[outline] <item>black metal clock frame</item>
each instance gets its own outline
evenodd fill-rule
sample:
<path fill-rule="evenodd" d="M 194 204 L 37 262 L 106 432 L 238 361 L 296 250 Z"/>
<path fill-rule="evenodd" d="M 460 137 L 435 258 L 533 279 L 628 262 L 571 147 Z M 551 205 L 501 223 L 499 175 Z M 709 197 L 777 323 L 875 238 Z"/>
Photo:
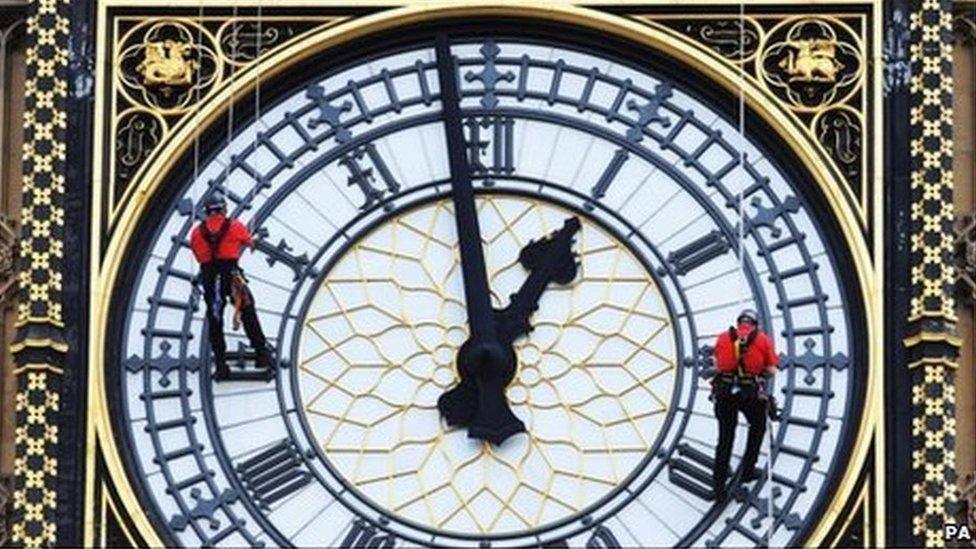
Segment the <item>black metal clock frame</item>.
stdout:
<path fill-rule="evenodd" d="M 821 206 L 821 201 L 817 196 L 816 188 L 797 167 L 799 163 L 789 157 L 789 153 L 783 152 L 784 156 L 775 160 L 778 166 L 797 181 L 802 181 L 794 187 L 804 195 L 798 198 L 815 213 L 818 219 L 825 223 L 821 228 L 826 240 L 832 245 L 831 259 L 841 265 L 851 265 L 850 260 L 844 257 L 842 252 L 843 248 L 839 238 L 839 227 L 831 221 L 825 207 Z M 179 189 L 179 185 L 170 185 L 170 196 L 161 196 L 155 201 L 153 210 L 143 221 L 143 231 L 158 234 L 158 221 L 168 208 L 184 208 L 188 224 L 194 219 L 194 211 L 191 205 L 178 202 L 174 203 L 172 198 Z M 538 112 L 522 111 L 515 109 L 465 109 L 464 115 L 474 117 L 504 114 L 529 118 L 534 117 L 564 124 L 578 124 L 570 120 L 562 119 L 554 115 L 550 116 Z M 125 294 L 135 281 L 136 269 L 126 271 L 114 297 L 115 318 L 125 318 L 127 309 L 132 306 L 125 298 Z M 758 141 L 772 150 L 785 151 L 789 149 L 779 145 L 772 131 L 756 116 L 750 113 L 748 123 Z M 345 146 L 346 150 L 353 149 L 386 132 L 393 131 L 399 127 L 423 122 L 431 117 L 410 121 L 399 122 L 386 126 L 374 132 L 367 132 L 349 141 Z M 856 328 L 863 325 L 864 312 L 857 307 L 858 299 L 853 284 L 843 290 L 849 292 L 844 301 L 852 308 L 848 312 L 849 325 L 853 327 L 852 335 L 857 336 Z M 625 138 L 595 126 L 584 128 L 589 132 L 600 135 L 606 139 L 614 142 L 632 154 L 641 154 L 640 150 Z M 661 64 L 660 70 L 673 76 L 683 84 L 696 81 L 697 76 L 685 68 L 678 71 L 676 66 L 668 70 L 672 62 L 655 57 L 655 61 Z M 216 150 L 226 133 L 219 123 L 214 127 L 209 129 L 202 138 L 202 150 Z M 264 88 L 264 97 L 278 96 L 298 86 L 305 87 L 306 83 L 282 80 Z M 119 343 L 121 339 L 121 327 L 116 326 L 116 335 L 107 344 L 109 364 L 121 364 L 125 357 L 118 356 Z M 371 40 L 372 50 L 386 52 L 408 44 L 404 38 L 392 38 L 385 40 Z M 731 98 L 713 87 L 694 86 L 694 89 L 707 89 L 710 96 L 705 98 L 710 104 L 731 106 Z M 472 36 L 486 31 L 483 25 L 461 22 L 451 28 L 451 32 L 459 35 Z M 236 113 L 235 126 L 240 127 L 253 114 L 248 111 L 248 105 L 253 103 L 244 97 Z M 316 264 L 316 258 L 309 258 L 301 264 L 296 263 L 296 277 L 316 276 L 320 274 L 311 270 L 311 266 Z M 330 52 L 330 60 L 353 59 L 360 62 L 363 58 L 363 51 L 351 48 L 343 53 Z M 538 30 L 532 34 L 537 40 L 544 41 L 546 36 L 558 37 L 565 40 L 561 32 L 565 30 L 556 26 L 552 28 Z M 321 157 L 317 161 L 306 168 L 310 172 L 335 159 L 341 152 Z M 255 213 L 255 219 L 260 220 L 266 211 L 272 210 L 276 204 L 276 199 L 272 199 L 262 206 L 261 210 Z M 864 364 L 863 347 L 854 346 L 859 352 L 850 358 L 851 364 Z M 626 48 L 633 48 L 633 45 L 611 44 L 606 46 L 607 50 L 616 50 L 615 57 Z M 247 197 L 232 197 L 238 211 L 247 206 Z M 555 68 L 555 63 L 546 61 L 532 60 L 529 62 L 548 68 Z M 118 386 L 119 380 L 110 367 L 109 387 Z M 173 181 L 185 181 L 189 173 L 173 173 Z M 694 358 L 694 373 L 698 372 L 705 357 Z M 735 232 L 731 226 L 725 226 L 726 238 L 731 242 Z M 669 169 L 672 176 L 679 180 L 683 178 L 681 173 L 666 166 L 661 166 L 662 169 Z M 390 204 L 380 199 L 370 211 L 381 209 Z M 180 339 L 181 353 L 185 353 L 191 336 L 186 339 Z M 863 395 L 863 384 L 850 389 L 854 395 Z M 850 445 L 850 435 L 853 429 L 848 427 L 847 441 L 841 447 L 841 452 Z M 683 151 L 689 158 L 689 164 L 693 165 L 697 160 L 693 157 L 694 151 Z M 859 410 L 855 408 L 846 412 L 847 417 L 859 417 Z M 569 71 L 585 71 L 585 68 L 564 66 L 559 69 Z M 655 98 L 655 91 L 644 89 L 643 93 L 650 99 Z M 673 277 L 677 275 L 673 267 L 664 269 L 667 275 Z M 116 394 L 113 398 L 113 406 L 118 407 L 122 405 Z M 135 266 L 138 255 L 133 249 L 133 260 L 128 264 Z M 284 196 L 288 191 L 287 184 L 277 196 Z M 791 383 L 787 388 L 788 391 L 796 390 L 797 386 Z M 770 309 L 767 304 L 762 304 L 761 308 L 765 313 Z M 597 202 L 599 197 L 594 196 L 587 198 L 593 203 Z M 597 37 L 581 37 L 577 39 L 581 42 Z M 724 190 L 727 199 L 733 200 L 734 196 Z M 342 90 L 335 90 L 329 96 L 338 96 Z M 310 74 L 303 70 L 296 70 L 294 74 Z M 565 101 L 564 97 L 553 97 L 553 101 Z M 781 203 L 773 205 L 782 209 L 788 206 Z M 410 43 L 415 43 L 416 35 L 412 35 L 409 39 Z M 176 375 L 180 375 L 182 383 L 183 371 L 176 370 Z M 853 269 L 841 268 L 842 272 L 853 272 Z M 306 66 L 315 66 L 318 60 L 314 60 Z M 598 37 L 603 43 L 609 42 L 605 37 Z M 190 166 L 190 162 L 180 162 L 179 165 Z M 740 518 L 747 511 L 745 506 L 740 513 Z M 278 261 L 284 261 L 288 259 L 278 255 Z M 798 232 L 797 227 L 791 226 L 790 231 Z M 830 323 L 824 317 L 823 323 L 826 327 Z M 749 231 L 758 230 L 758 225 L 754 225 Z M 327 243 L 320 255 L 332 244 Z M 759 494 L 754 494 L 747 497 L 759 498 Z M 859 397 L 852 399 L 855 403 L 861 401 Z M 715 187 L 721 190 L 721 186 L 717 181 Z M 296 176 L 295 185 L 302 179 Z M 464 67 L 465 61 L 461 59 L 460 66 Z M 592 108 L 583 103 L 582 108 Z M 666 259 L 662 259 L 662 264 L 667 265 Z M 677 449 L 672 447 L 668 452 L 673 452 Z M 406 68 L 405 71 L 421 69 Z M 789 226 L 789 218 L 784 218 Z M 735 528 L 735 520 L 730 528 Z M 574 29 L 575 34 L 579 35 L 578 30 Z M 781 434 L 779 444 L 783 443 Z M 316 108 L 313 104 L 308 108 Z M 267 250 L 268 255 L 274 253 Z M 786 334 L 792 339 L 792 334 Z M 763 292 L 756 292 L 758 296 Z M 646 159 L 654 161 L 651 157 Z M 455 149 L 459 146 L 456 142 Z M 159 530 L 165 531 L 166 527 Z M 724 112 L 729 113 L 728 108 Z M 240 157 L 246 157 L 245 153 Z M 263 177 L 269 177 L 266 173 Z M 134 467 L 131 471 L 137 471 Z M 755 504 L 759 505 L 758 499 Z M 122 417 L 124 413 L 117 416 Z M 514 27 L 516 22 L 512 22 Z"/>

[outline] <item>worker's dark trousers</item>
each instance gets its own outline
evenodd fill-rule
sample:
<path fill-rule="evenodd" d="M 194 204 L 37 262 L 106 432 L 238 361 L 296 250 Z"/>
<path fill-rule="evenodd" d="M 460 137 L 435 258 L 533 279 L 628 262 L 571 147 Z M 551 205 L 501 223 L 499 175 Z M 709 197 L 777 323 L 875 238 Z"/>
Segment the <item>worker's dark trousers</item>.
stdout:
<path fill-rule="evenodd" d="M 741 470 L 746 473 L 752 470 L 755 466 L 766 428 L 767 401 L 758 398 L 755 384 L 740 386 L 738 392 L 734 393 L 732 383 L 717 379 L 714 394 L 714 411 L 719 424 L 719 435 L 715 459 L 715 468 L 713 472 L 713 485 L 716 491 L 724 487 L 728 477 L 730 460 L 737 422 L 737 417 L 740 410 L 745 416 L 749 425 L 747 444 L 741 464 Z"/>
<path fill-rule="evenodd" d="M 233 275 L 239 268 L 236 261 L 219 260 L 201 265 L 201 276 L 207 312 L 207 322 L 210 345 L 218 370 L 226 371 L 225 355 L 227 350 L 224 335 L 224 316 L 225 306 L 231 302 L 231 282 Z M 253 349 L 258 352 L 266 347 L 266 339 L 259 322 L 252 299 L 251 304 L 243 307 L 241 317 L 245 332 Z"/>

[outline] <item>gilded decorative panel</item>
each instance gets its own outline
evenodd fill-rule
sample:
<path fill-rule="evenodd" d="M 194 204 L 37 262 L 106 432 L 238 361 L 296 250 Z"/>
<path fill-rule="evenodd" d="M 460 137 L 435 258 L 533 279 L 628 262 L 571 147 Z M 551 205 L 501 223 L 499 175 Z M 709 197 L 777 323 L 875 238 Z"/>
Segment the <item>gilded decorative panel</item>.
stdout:
<path fill-rule="evenodd" d="M 871 21 L 868 13 L 835 12 L 829 9 L 801 15 L 775 13 L 775 8 L 766 9 L 749 6 L 741 15 L 734 12 L 690 18 L 684 15 L 658 14 L 640 14 L 635 16 L 650 24 L 663 26 L 701 44 L 712 51 L 724 62 L 740 71 L 740 77 L 758 85 L 786 108 L 821 146 L 831 162 L 831 166 L 846 182 L 847 198 L 858 213 L 865 232 L 870 232 L 871 218 L 870 189 L 873 179 L 871 142 L 873 75 L 869 67 L 872 56 Z"/>
<path fill-rule="evenodd" d="M 310 170 L 297 157 L 338 147 L 339 190 L 356 193 L 351 211 L 393 215 L 396 197 L 408 187 L 381 145 L 362 141 L 387 120 L 416 109 L 429 118 L 441 98 L 431 75 L 448 67 L 396 43 L 389 66 L 378 63 L 331 85 L 303 85 L 291 96 L 299 107 L 255 132 L 251 149 L 210 159 L 201 136 L 226 130 L 230 143 L 262 108 L 260 94 L 294 68 L 361 40 L 448 26 L 459 18 L 474 28 L 492 20 L 570 27 L 654 52 L 670 66 L 690 67 L 727 97 L 742 99 L 743 116 L 767 126 L 796 162 L 790 173 L 801 173 L 834 232 L 813 254 L 801 247 L 822 233 L 792 224 L 813 210 L 775 166 L 723 172 L 702 178 L 725 209 L 739 204 L 739 229 L 775 241 L 755 254 L 767 260 L 784 247 L 796 246 L 803 265 L 773 267 L 750 279 L 781 291 L 778 318 L 789 308 L 815 307 L 818 325 L 784 326 L 777 336 L 789 341 L 783 359 L 793 381 L 784 389 L 787 399 L 819 398 L 817 418 L 794 417 L 782 426 L 809 429 L 817 442 L 843 429 L 845 445 L 823 475 L 837 480 L 804 507 L 824 511 L 813 518 L 790 510 L 808 489 L 797 481 L 784 481 L 781 491 L 736 490 L 736 519 L 721 525 L 723 542 L 763 543 L 762 528 L 814 544 L 856 540 L 884 543 L 883 466 L 872 459 L 880 424 L 881 306 L 872 296 L 881 289 L 881 249 L 874 244 L 880 226 L 878 189 L 881 67 L 870 64 L 880 45 L 880 2 L 816 4 L 805 14 L 771 4 L 737 15 L 734 4 L 695 5 L 693 17 L 662 6 L 622 3 L 611 8 L 559 1 L 544 10 L 523 2 L 395 3 L 262 3 L 113 2 L 99 4 L 99 45 L 93 228 L 86 542 L 102 544 L 183 542 L 256 544 L 280 538 L 265 515 L 296 491 L 318 483 L 303 465 L 320 451 L 289 440 L 269 440 L 267 449 L 236 462 L 207 463 L 218 451 L 195 439 L 178 448 L 161 448 L 149 460 L 130 450 L 130 437 L 193 436 L 209 419 L 140 417 L 122 427 L 113 417 L 121 379 L 140 378 L 125 389 L 134 404 L 201 397 L 186 379 L 207 379 L 210 367 L 195 348 L 197 321 L 175 327 L 117 327 L 121 316 L 155 315 L 164 308 L 190 319 L 199 308 L 192 273 L 158 253 L 136 272 L 126 272 L 141 237 L 137 233 L 158 205 L 174 224 L 193 223 L 200 197 L 186 194 L 169 205 L 157 202 L 161 189 L 182 185 L 173 174 L 187 158 L 202 159 L 193 176 L 220 162 L 256 181 L 254 188 L 234 189 L 217 170 L 205 193 L 219 187 L 242 213 L 273 187 L 272 176 L 249 163 L 257 150 L 280 170 Z M 593 126 L 586 117 L 607 121 L 597 132 L 615 143 L 606 168 L 585 185 L 579 215 L 598 215 L 604 201 L 615 199 L 614 176 L 638 164 L 641 147 L 664 142 L 674 165 L 706 173 L 704 153 L 711 145 L 745 165 L 745 154 L 735 154 L 733 124 L 700 122 L 679 86 L 643 82 L 639 71 L 618 76 L 599 55 L 559 49 L 542 56 L 512 30 L 489 40 L 478 34 L 456 45 L 461 87 L 467 91 L 478 116 L 464 123 L 472 171 L 485 179 L 484 192 L 497 191 L 513 173 L 514 114 L 530 103 L 554 110 L 531 116 L 576 131 Z M 285 236 L 263 226 L 254 233 L 263 268 L 284 272 L 279 288 L 298 287 L 322 272 L 298 243 L 308 231 Z M 681 277 L 737 248 L 716 232 L 676 248 L 641 280 L 668 275 Z M 709 502 L 715 495 L 699 484 L 709 456 L 685 444 L 660 466 L 689 496 Z M 394 519 L 368 512 L 337 527 L 336 544 L 394 544 Z M 578 502 L 567 506 L 579 542 L 615 547 L 626 534 Z M 845 280 L 788 299 L 788 280 L 832 270 L 830 244 L 849 266 Z M 185 479 L 160 475 L 169 486 L 158 493 L 145 490 L 138 466 L 164 467 L 184 457 L 197 462 L 201 471 Z M 118 297 L 152 285 L 131 282 L 144 273 L 169 277 L 189 290 L 174 298 L 161 283 L 150 296 Z M 711 361 L 710 348 L 694 342 L 686 355 L 667 358 L 670 367 L 697 368 Z M 423 248 L 448 242 L 436 229 L 416 230 L 407 214 L 394 225 L 424 238 Z M 182 232 L 158 238 L 154 226 L 143 244 L 185 252 Z M 784 443 L 776 451 L 808 464 L 829 461 L 811 450 Z M 281 377 L 299 369 L 314 378 L 315 354 L 306 360 L 278 361 Z M 522 216 L 489 199 L 511 238 L 522 237 L 513 227 Z M 273 472 L 282 492 L 255 479 L 269 462 L 290 464 Z M 371 272 L 354 278 L 359 283 L 400 283 L 397 276 Z M 841 425 L 828 409 L 832 398 L 855 418 Z M 844 389 L 812 386 L 819 381 L 856 375 Z M 417 258 L 394 245 L 386 255 L 392 263 Z M 698 133 L 693 147 L 677 143 L 685 127 Z M 337 415 L 352 428 L 370 424 L 345 412 Z M 339 275 L 325 279 L 324 292 L 351 279 Z M 354 253 L 371 253 L 379 245 L 366 238 Z M 219 484 L 226 474 L 241 474 L 240 486 Z M 725 176 L 743 186 L 738 196 L 726 188 Z M 278 133 L 296 136 L 298 146 L 287 148 Z M 105 348 L 124 337 L 140 345 Z M 448 372 L 452 360 L 437 355 L 436 365 Z M 502 500 L 504 509 L 522 511 L 522 504 Z M 344 316 L 367 315 L 373 302 Z M 302 327 L 314 341 L 314 319 Z M 163 512 L 155 507 L 157 496 L 170 504 Z M 322 451 L 349 452 L 341 443 Z M 442 291 L 444 304 L 459 301 Z M 141 421 L 135 436 L 124 430 Z M 554 486 L 548 500 L 562 499 Z M 518 472 L 519 486 L 532 484 Z M 435 497 L 434 489 L 413 499 Z M 781 198 L 772 187 L 787 188 Z"/>
<path fill-rule="evenodd" d="M 105 231 L 111 232 L 121 208 L 131 196 L 131 183 L 143 167 L 181 124 L 194 123 L 198 106 L 209 99 L 220 88 L 239 79 L 260 79 L 260 70 L 254 70 L 255 60 L 274 50 L 287 46 L 303 34 L 342 22 L 348 15 L 322 15 L 322 11 L 292 15 L 272 15 L 267 7 L 243 10 L 209 9 L 201 7 L 169 11 L 164 15 L 133 16 L 128 14 L 109 15 L 112 66 L 106 73 L 108 87 L 103 111 L 113 138 L 100 149 L 103 154 L 95 159 L 102 168 L 107 187 L 102 198 Z"/>

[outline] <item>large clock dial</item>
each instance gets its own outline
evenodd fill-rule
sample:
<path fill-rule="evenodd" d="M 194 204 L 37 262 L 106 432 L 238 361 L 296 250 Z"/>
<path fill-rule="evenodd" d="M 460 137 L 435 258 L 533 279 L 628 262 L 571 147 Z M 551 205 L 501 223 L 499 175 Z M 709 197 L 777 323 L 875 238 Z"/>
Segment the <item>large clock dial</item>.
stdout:
<path fill-rule="evenodd" d="M 144 248 L 131 251 L 131 285 L 116 292 L 126 306 L 115 357 L 119 421 L 131 450 L 130 465 L 157 523 L 173 542 L 188 545 L 289 545 L 344 546 L 593 544 L 597 546 L 740 545 L 797 543 L 829 497 L 860 402 L 858 372 L 847 357 L 860 356 L 859 324 L 841 282 L 848 256 L 826 237 L 830 221 L 811 205 L 818 195 L 805 180 L 782 168 L 782 152 L 757 141 L 739 139 L 729 113 L 715 106 L 690 74 L 677 79 L 659 69 L 652 55 L 636 63 L 593 44 L 539 36 L 451 36 L 449 60 L 426 35 L 355 62 L 329 68 L 286 91 L 215 149 L 193 177 L 179 181 Z M 573 222 L 574 276 L 537 288 L 530 328 L 514 337 L 515 371 L 503 397 L 526 429 L 497 444 L 469 437 L 466 428 L 449 425 L 438 411 L 438 399 L 459 382 L 458 351 L 471 333 L 471 296 L 466 290 L 457 216 L 479 228 L 491 307 L 503 310 L 535 273 L 521 252 Z M 761 480 L 744 484 L 729 503 L 714 504 L 709 477 L 717 429 L 708 395 L 712 340 L 743 307 L 756 308 L 784 359 L 775 387 L 785 416 L 774 428 L 772 489 Z M 257 250 L 242 260 L 280 366 L 273 381 L 212 381 L 193 259 L 185 243 L 202 201 L 218 190 L 228 195 L 234 214 L 257 234 Z M 243 333 L 227 332 L 233 369 L 244 375 L 253 367 Z M 460 176 L 474 183 L 473 211 L 458 209 L 451 192 Z M 459 98 L 441 92 L 445 74 L 459 83 Z"/>

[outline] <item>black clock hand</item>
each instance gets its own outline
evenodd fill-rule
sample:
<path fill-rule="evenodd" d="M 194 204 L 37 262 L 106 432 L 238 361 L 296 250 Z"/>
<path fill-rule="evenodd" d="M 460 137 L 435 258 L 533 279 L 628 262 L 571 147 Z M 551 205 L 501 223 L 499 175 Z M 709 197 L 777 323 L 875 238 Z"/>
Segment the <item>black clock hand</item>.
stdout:
<path fill-rule="evenodd" d="M 528 320 L 537 308 L 542 294 L 550 283 L 568 284 L 577 276 L 578 268 L 572 249 L 573 239 L 581 225 L 578 218 L 573 217 L 566 220 L 562 228 L 543 239 L 526 245 L 519 254 L 519 262 L 531 273 L 518 291 L 512 296 L 508 307 L 495 313 L 498 344 L 488 346 L 464 345 L 458 357 L 459 370 L 464 371 L 465 364 L 478 364 L 477 369 L 466 375 L 476 382 L 477 409 L 469 426 L 469 436 L 499 443 L 509 436 L 524 430 L 524 426 L 510 411 L 503 392 L 515 373 L 517 361 L 513 346 L 514 339 L 532 330 Z M 483 353 L 482 357 L 470 356 L 478 352 Z"/>
<path fill-rule="evenodd" d="M 440 397 L 437 406 L 449 425 L 469 426 L 468 436 L 499 444 L 511 435 L 525 430 L 524 425 L 510 410 L 504 392 L 515 373 L 516 359 L 511 347 L 500 344 L 497 336 L 494 311 L 491 303 L 474 194 L 466 159 L 456 75 L 447 37 L 441 34 L 436 40 L 436 53 L 452 184 L 452 196 L 459 242 L 461 265 L 469 327 L 469 339 L 460 347 L 456 360 L 461 383 Z"/>
<path fill-rule="evenodd" d="M 471 339 L 486 341 L 497 340 L 475 201 L 475 197 L 466 158 L 457 85 L 453 63 L 446 37 L 440 36 L 437 40 L 437 54 L 440 88 L 446 129 L 452 187 L 452 196 L 459 242 L 461 267 L 463 278 L 466 305 Z"/>
<path fill-rule="evenodd" d="M 576 258 L 572 250 L 573 238 L 581 225 L 578 217 L 567 218 L 561 229 L 538 241 L 531 242 L 522 249 L 519 255 L 519 262 L 531 273 L 516 293 L 512 295 L 508 306 L 496 312 L 497 331 L 500 341 L 510 346 L 519 337 L 531 331 L 530 317 L 537 310 L 539 301 L 543 292 L 550 283 L 568 284 L 576 277 L 578 270 Z"/>

